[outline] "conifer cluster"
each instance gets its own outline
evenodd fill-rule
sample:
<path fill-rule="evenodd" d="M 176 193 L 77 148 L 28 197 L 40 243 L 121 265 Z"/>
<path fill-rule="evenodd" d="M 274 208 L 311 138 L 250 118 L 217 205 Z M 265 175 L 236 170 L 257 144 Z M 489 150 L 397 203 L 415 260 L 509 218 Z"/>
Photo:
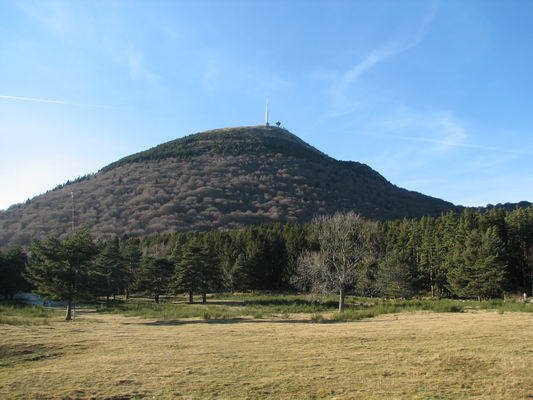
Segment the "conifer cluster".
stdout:
<path fill-rule="evenodd" d="M 46 298 L 65 300 L 69 302 L 100 297 L 108 300 L 119 294 L 127 297 L 133 292 L 153 297 L 156 302 L 164 295 L 187 293 L 191 302 L 197 293 L 206 302 L 208 293 L 223 291 L 267 290 L 284 291 L 296 290 L 299 260 L 321 249 L 319 230 L 311 224 L 268 224 L 226 231 L 196 232 L 179 232 L 140 239 L 118 238 L 96 242 L 86 230 L 81 230 L 62 241 L 55 238 L 34 242 L 27 252 L 20 248 L 0 252 L 0 295 L 10 299 L 17 291 L 32 290 Z M 346 292 L 363 296 L 401 297 L 426 296 L 484 299 L 500 297 L 505 293 L 531 293 L 533 288 L 533 207 L 507 211 L 503 209 L 480 210 L 466 209 L 460 214 L 450 212 L 437 217 L 427 217 L 375 223 L 375 254 L 343 288 Z"/>

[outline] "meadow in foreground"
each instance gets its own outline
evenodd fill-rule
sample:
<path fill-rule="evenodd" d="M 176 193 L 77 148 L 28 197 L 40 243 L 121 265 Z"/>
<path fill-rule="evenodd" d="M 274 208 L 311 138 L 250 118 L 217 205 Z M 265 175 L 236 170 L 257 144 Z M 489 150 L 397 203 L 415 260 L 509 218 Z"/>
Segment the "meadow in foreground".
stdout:
<path fill-rule="evenodd" d="M 381 315 L 371 319 L 323 324 L 310 323 L 314 314 L 285 314 L 268 316 L 263 308 L 261 319 L 246 316 L 224 319 L 210 319 L 203 316 L 187 318 L 142 318 L 84 310 L 73 323 L 51 318 L 46 325 L 0 325 L 0 398 L 21 399 L 170 399 L 239 398 L 306 399 L 388 399 L 526 399 L 533 395 L 533 313 L 475 310 L 465 306 L 464 312 L 438 313 L 420 311 Z M 211 304 L 207 307 L 246 308 L 233 301 L 226 305 Z M 357 299 L 352 299 L 352 309 L 357 312 Z M 326 317 L 329 310 L 315 311 Z M 220 303 L 232 300 L 221 298 Z"/>

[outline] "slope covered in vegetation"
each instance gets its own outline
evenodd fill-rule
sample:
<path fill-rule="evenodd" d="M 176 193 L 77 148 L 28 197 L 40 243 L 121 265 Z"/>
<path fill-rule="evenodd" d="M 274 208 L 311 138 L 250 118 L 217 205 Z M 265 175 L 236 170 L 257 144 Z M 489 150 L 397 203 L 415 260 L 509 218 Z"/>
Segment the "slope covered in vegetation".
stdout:
<path fill-rule="evenodd" d="M 161 160 L 169 158 L 177 160 L 190 160 L 208 153 L 212 155 L 223 156 L 235 156 L 244 155 L 253 156 L 274 155 L 278 154 L 316 161 L 322 161 L 330 158 L 329 157 L 306 143 L 296 136 L 284 129 L 265 126 L 243 127 L 216 129 L 186 136 L 154 147 L 150 149 L 128 156 L 103 168 L 102 171 L 107 171 L 124 164 L 147 161 Z"/>
<path fill-rule="evenodd" d="M 70 193 L 75 195 L 75 222 L 77 226 L 86 225 L 97 238 L 118 235 L 140 236 L 177 231 L 223 229 L 267 222 L 304 222 L 310 220 L 314 215 L 353 210 L 368 218 L 381 219 L 434 215 L 456 208 L 452 203 L 396 187 L 367 165 L 356 162 L 337 161 L 314 148 L 286 130 L 273 127 L 258 126 L 220 129 L 191 135 L 124 158 L 103 168 L 96 174 L 86 176 L 0 213 L 0 247 L 30 243 L 31 239 L 52 236 L 60 237 L 69 231 L 72 209 Z"/>

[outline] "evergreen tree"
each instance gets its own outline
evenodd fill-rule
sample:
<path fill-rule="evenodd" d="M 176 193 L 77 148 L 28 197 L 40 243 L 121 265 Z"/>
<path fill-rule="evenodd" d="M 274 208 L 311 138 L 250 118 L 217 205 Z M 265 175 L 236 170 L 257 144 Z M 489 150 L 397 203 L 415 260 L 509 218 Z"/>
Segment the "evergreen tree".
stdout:
<path fill-rule="evenodd" d="M 411 297 L 414 293 L 413 284 L 415 280 L 413 278 L 411 268 L 403 262 L 398 253 L 390 253 L 379 262 L 377 274 L 375 281 L 377 293 L 381 296 L 389 298 L 404 298 Z"/>
<path fill-rule="evenodd" d="M 26 266 L 26 262 L 27 258 L 25 253 L 20 248 L 16 248 L 7 251 L 3 254 L 0 250 L 0 293 L 4 299 L 12 299 L 17 292 L 26 290 L 30 287 L 28 283 L 24 278 L 24 274 Z"/>
<path fill-rule="evenodd" d="M 247 287 L 246 262 L 244 255 L 241 250 L 237 246 L 231 234 L 225 233 L 216 233 L 219 235 L 216 248 L 217 257 L 218 257 L 220 265 L 220 271 L 222 282 L 222 286 L 225 290 L 234 292 L 243 290 Z"/>
<path fill-rule="evenodd" d="M 297 264 L 298 258 L 303 251 L 313 247 L 311 241 L 309 230 L 309 225 L 301 225 L 292 223 L 285 226 L 284 233 L 284 242 L 286 250 L 286 259 L 283 280 L 284 284 L 289 287 L 292 278 L 295 274 L 297 269 Z"/>
<path fill-rule="evenodd" d="M 174 264 L 172 261 L 165 258 L 147 256 L 142 258 L 141 267 L 139 274 L 139 289 L 145 291 L 153 296 L 155 303 L 159 303 L 160 296 L 169 292 L 171 280 L 174 273 Z"/>
<path fill-rule="evenodd" d="M 97 292 L 94 282 L 95 269 L 93 261 L 97 253 L 97 247 L 87 229 L 77 231 L 63 242 L 51 237 L 44 242 L 34 241 L 31 246 L 31 259 L 27 269 L 26 277 L 35 287 L 38 294 L 50 299 L 67 301 L 66 320 L 70 320 L 72 316 L 72 305 L 75 300 L 87 298 L 93 298 Z"/>
<path fill-rule="evenodd" d="M 193 294 L 199 290 L 200 282 L 199 270 L 205 261 L 204 249 L 197 237 L 193 237 L 184 246 L 181 256 L 176 265 L 176 271 L 174 279 L 175 287 L 178 291 L 183 291 L 188 293 L 189 299 L 189 303 L 193 304 Z"/>
<path fill-rule="evenodd" d="M 120 252 L 118 237 L 115 237 L 106 242 L 97 259 L 97 265 L 102 278 L 102 291 L 108 301 L 111 295 L 114 299 L 116 295 L 126 288 L 128 279 L 124 261 Z"/>
<path fill-rule="evenodd" d="M 247 275 L 250 287 L 256 289 L 266 289 L 271 288 L 269 277 L 269 266 L 266 261 L 265 254 L 266 241 L 264 236 L 258 227 L 251 228 L 247 228 L 240 242 L 245 256 L 247 269 L 246 273 Z"/>
<path fill-rule="evenodd" d="M 509 241 L 508 247 L 509 247 L 510 279 L 514 287 L 521 292 L 529 292 L 533 297 L 533 206 L 526 209 L 517 209 L 508 214 L 506 220 L 508 229 Z"/>
<path fill-rule="evenodd" d="M 216 252 L 215 242 L 216 240 L 216 234 L 208 234 L 201 236 L 196 236 L 190 239 L 184 247 L 180 258 L 177 263 L 175 278 L 175 288 L 179 291 L 184 291 L 188 293 L 189 297 L 189 303 L 193 303 L 193 296 L 195 292 L 199 292 L 202 296 L 202 303 L 207 302 L 207 293 L 221 289 L 223 286 L 223 275 L 220 260 Z"/>
<path fill-rule="evenodd" d="M 441 280 L 439 264 L 439 258 L 437 254 L 436 243 L 438 239 L 436 236 L 436 226 L 434 218 L 423 217 L 418 223 L 421 234 L 418 255 L 419 253 L 418 271 L 420 274 L 420 280 L 424 287 L 428 288 L 431 295 L 433 297 L 440 292 Z"/>
<path fill-rule="evenodd" d="M 248 268 L 244 254 L 240 253 L 236 258 L 231 268 L 226 271 L 224 276 L 225 282 L 225 287 L 232 291 L 241 291 L 248 287 L 248 281 L 246 272 Z"/>
<path fill-rule="evenodd" d="M 206 304 L 207 297 L 207 293 L 213 292 L 222 289 L 222 273 L 220 265 L 220 261 L 215 251 L 214 244 L 214 238 L 210 235 L 206 235 L 202 243 L 202 250 L 197 264 L 198 272 L 198 288 L 202 296 L 202 302 Z"/>
<path fill-rule="evenodd" d="M 126 296 L 127 300 L 131 292 L 135 287 L 139 278 L 139 273 L 142 254 L 140 250 L 138 239 L 131 239 L 124 242 L 121 248 L 121 255 L 124 265 L 124 288 Z"/>
<path fill-rule="evenodd" d="M 467 235 L 463 252 L 460 257 L 456 257 L 456 264 L 450 270 L 448 274 L 448 280 L 451 292 L 457 296 L 462 297 L 484 299 L 500 296 L 502 291 L 502 284 L 504 277 L 504 265 L 501 258 L 502 248 L 502 242 L 498 236 L 495 227 L 490 227 L 484 232 L 474 229 Z"/>
<path fill-rule="evenodd" d="M 450 295 L 448 288 L 447 277 L 448 270 L 454 265 L 453 261 L 455 256 L 454 250 L 457 245 L 456 242 L 456 233 L 458 229 L 458 217 L 456 213 L 449 212 L 439 217 L 435 222 L 437 224 L 436 233 L 437 239 L 435 245 L 436 250 L 435 259 L 435 289 L 438 294 L 444 296 Z"/>

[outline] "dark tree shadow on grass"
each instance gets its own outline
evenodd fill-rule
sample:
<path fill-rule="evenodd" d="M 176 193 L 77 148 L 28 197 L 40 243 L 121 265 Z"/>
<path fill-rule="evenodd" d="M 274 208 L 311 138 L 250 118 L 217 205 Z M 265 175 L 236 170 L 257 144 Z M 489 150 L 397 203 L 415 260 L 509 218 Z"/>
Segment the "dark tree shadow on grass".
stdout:
<path fill-rule="evenodd" d="M 348 322 L 364 322 L 373 318 L 367 318 L 358 320 L 350 321 L 335 320 L 325 319 L 317 321 L 310 319 L 263 319 L 241 318 L 222 318 L 220 319 L 214 319 L 204 320 L 200 319 L 182 320 L 161 320 L 149 322 L 124 322 L 121 324 L 128 325 L 161 326 L 174 326 L 189 325 L 212 324 L 238 324 L 245 323 L 243 324 L 257 323 L 290 324 L 334 324 Z"/>

